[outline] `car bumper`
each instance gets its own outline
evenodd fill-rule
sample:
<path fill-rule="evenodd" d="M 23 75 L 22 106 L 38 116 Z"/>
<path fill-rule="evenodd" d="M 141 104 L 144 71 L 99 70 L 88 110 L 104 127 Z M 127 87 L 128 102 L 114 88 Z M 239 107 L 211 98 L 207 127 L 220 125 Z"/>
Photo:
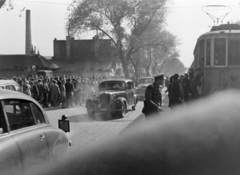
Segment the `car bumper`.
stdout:
<path fill-rule="evenodd" d="M 121 109 L 96 109 L 98 110 L 94 110 L 94 112 L 104 112 L 102 113 L 107 112 L 111 112 L 109 113 L 114 112 L 119 112 L 123 110 Z"/>

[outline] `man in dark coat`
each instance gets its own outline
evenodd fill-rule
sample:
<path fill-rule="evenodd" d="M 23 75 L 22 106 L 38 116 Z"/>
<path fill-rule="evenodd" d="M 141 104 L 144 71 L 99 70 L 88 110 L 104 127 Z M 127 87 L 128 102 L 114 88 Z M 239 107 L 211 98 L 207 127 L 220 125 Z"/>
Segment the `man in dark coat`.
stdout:
<path fill-rule="evenodd" d="M 66 91 L 66 98 L 67 102 L 66 103 L 67 107 L 71 107 L 73 104 L 73 98 L 74 86 L 70 79 L 67 79 L 67 81 L 65 85 Z"/>
<path fill-rule="evenodd" d="M 173 76 L 173 80 L 170 91 L 171 91 L 171 93 L 170 97 L 172 101 L 171 102 L 171 107 L 172 107 L 181 103 L 181 99 L 182 97 L 180 87 L 179 80 L 179 76 L 178 74 L 174 74 Z"/>
<path fill-rule="evenodd" d="M 39 91 L 37 86 L 34 81 L 30 81 L 31 89 L 32 96 L 35 100 L 39 100 Z"/>
<path fill-rule="evenodd" d="M 162 100 L 161 87 L 163 84 L 165 77 L 164 79 L 164 74 L 160 74 L 155 76 L 155 82 L 147 87 L 145 92 L 145 96 L 144 105 L 142 112 L 144 113 L 146 118 L 148 118 L 148 117 L 158 113 L 162 111 L 162 107 L 161 109 L 162 104 Z"/>
<path fill-rule="evenodd" d="M 43 91 L 44 89 L 42 80 L 39 79 L 37 83 L 37 87 L 39 92 L 39 99 L 42 103 L 43 97 Z"/>
<path fill-rule="evenodd" d="M 189 101 L 189 95 L 191 92 L 190 87 L 191 89 L 191 82 L 187 73 L 184 75 L 183 82 L 183 98 L 185 102 Z"/>

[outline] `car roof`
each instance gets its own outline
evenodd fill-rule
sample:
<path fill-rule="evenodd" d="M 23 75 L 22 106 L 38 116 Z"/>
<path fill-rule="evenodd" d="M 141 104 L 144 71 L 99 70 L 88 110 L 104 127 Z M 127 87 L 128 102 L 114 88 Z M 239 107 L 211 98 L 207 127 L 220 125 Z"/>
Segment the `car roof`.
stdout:
<path fill-rule="evenodd" d="M 142 77 L 138 79 L 140 79 L 153 78 L 154 80 L 154 77 L 153 76 L 150 76 L 146 77 Z"/>
<path fill-rule="evenodd" d="M 35 101 L 33 98 L 20 92 L 10 90 L 0 89 L 0 100 L 9 99 L 20 99 L 24 100 Z"/>
<path fill-rule="evenodd" d="M 0 80 L 0 85 L 4 85 L 13 84 L 18 84 L 16 81 L 12 80 Z"/>
<path fill-rule="evenodd" d="M 52 72 L 52 70 L 38 70 L 38 72 Z"/>
<path fill-rule="evenodd" d="M 113 81 L 117 82 L 115 81 L 120 82 L 124 82 L 133 81 L 130 79 L 125 79 L 121 78 L 123 79 L 119 79 L 115 78 L 117 79 L 109 79 L 101 81 L 101 83 L 106 82 Z"/>

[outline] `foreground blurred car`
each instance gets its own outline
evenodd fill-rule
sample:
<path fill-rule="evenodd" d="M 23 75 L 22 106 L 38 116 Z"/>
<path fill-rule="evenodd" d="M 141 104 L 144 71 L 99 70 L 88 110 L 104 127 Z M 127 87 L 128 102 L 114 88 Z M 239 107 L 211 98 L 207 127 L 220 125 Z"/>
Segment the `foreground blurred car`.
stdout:
<path fill-rule="evenodd" d="M 125 79 L 109 79 L 111 80 L 106 80 L 102 81 L 99 85 L 99 94 L 97 98 L 98 99 L 88 99 L 86 102 L 86 107 L 90 118 L 94 118 L 94 116 L 96 112 L 100 112 L 107 113 L 114 117 L 116 116 L 123 117 L 127 111 L 127 110 L 132 109 L 130 110 L 135 110 L 137 102 L 137 95 L 135 94 L 134 85 L 132 81 L 133 80 Z"/>
<path fill-rule="evenodd" d="M 66 156 L 69 146 L 70 142 L 66 134 L 62 130 L 51 127 L 48 118 L 46 114 L 40 105 L 32 98 L 28 96 L 21 93 L 5 90 L 0 89 L 0 156 L 0 174 L 7 174 L 11 175 L 18 174 L 27 174 L 28 168 L 35 169 L 39 169 L 43 168 L 48 164 L 54 163 L 57 160 Z"/>
<path fill-rule="evenodd" d="M 138 97 L 139 100 L 144 100 L 145 95 L 145 91 L 148 85 L 155 83 L 154 82 L 154 77 L 141 77 L 143 78 L 139 78 L 138 82 L 138 86 L 136 88 L 136 93 Z"/>

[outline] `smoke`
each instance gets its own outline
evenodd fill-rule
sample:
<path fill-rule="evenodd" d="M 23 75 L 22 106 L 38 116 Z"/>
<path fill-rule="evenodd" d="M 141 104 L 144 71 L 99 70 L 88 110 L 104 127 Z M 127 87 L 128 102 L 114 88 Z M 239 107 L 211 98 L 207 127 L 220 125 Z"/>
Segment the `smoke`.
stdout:
<path fill-rule="evenodd" d="M 129 134 L 122 135 L 119 137 L 106 143 L 102 143 L 85 150 L 85 152 L 77 153 L 66 161 L 62 162 L 63 166 L 59 166 L 51 167 L 41 174 L 69 174 L 73 175 L 78 174 L 98 174 L 108 175 L 133 174 L 148 175 L 152 174 L 163 175 L 179 175 L 183 174 L 192 175 L 205 174 L 203 175 L 240 174 L 240 93 L 237 91 L 229 91 L 223 92 L 188 105 L 177 108 L 168 113 L 161 116 L 157 116 L 153 119 L 146 122 L 146 125 L 142 126 Z"/>

